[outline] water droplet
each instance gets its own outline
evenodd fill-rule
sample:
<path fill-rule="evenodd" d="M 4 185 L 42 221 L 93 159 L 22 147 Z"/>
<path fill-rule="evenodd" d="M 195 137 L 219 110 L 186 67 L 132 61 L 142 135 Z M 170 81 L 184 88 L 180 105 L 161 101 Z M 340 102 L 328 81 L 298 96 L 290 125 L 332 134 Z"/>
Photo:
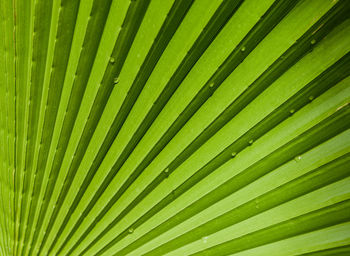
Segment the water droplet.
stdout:
<path fill-rule="evenodd" d="M 129 228 L 128 231 L 130 234 L 134 232 L 134 229 L 133 228 Z"/>
<path fill-rule="evenodd" d="M 169 168 L 166 168 L 164 171 L 165 177 L 168 178 L 169 176 Z"/>
<path fill-rule="evenodd" d="M 309 99 L 311 102 L 314 98 L 314 96 L 310 96 Z"/>
<path fill-rule="evenodd" d="M 119 77 L 115 77 L 114 80 L 114 84 L 120 83 L 119 82 Z"/>
<path fill-rule="evenodd" d="M 243 53 L 246 49 L 244 45 L 241 49 L 241 50 Z"/>
<path fill-rule="evenodd" d="M 215 82 L 213 82 L 208 85 L 210 86 L 208 87 L 213 88 L 215 84 L 213 83 Z"/>
<path fill-rule="evenodd" d="M 301 156 L 297 156 L 296 158 L 295 156 L 295 161 L 298 162 L 301 160 Z"/>
<path fill-rule="evenodd" d="M 295 112 L 294 108 L 293 110 L 292 108 L 289 112 L 292 114 Z"/>
<path fill-rule="evenodd" d="M 113 63 L 111 64 L 115 63 L 115 60 L 112 56 L 110 59 L 110 63 Z"/>
<path fill-rule="evenodd" d="M 236 152 L 232 152 L 231 155 L 231 157 L 234 157 L 238 154 Z"/>
<path fill-rule="evenodd" d="M 251 145 L 255 142 L 254 141 L 252 138 L 249 142 L 250 146 Z"/>
<path fill-rule="evenodd" d="M 316 42 L 315 38 L 314 40 L 313 38 L 311 41 L 311 44 L 315 44 Z"/>
<path fill-rule="evenodd" d="M 259 202 L 260 204 L 259 199 L 255 199 L 255 208 L 258 209 L 260 208 Z"/>
<path fill-rule="evenodd" d="M 207 241 L 208 237 L 203 237 L 202 239 L 203 243 L 207 243 Z"/>

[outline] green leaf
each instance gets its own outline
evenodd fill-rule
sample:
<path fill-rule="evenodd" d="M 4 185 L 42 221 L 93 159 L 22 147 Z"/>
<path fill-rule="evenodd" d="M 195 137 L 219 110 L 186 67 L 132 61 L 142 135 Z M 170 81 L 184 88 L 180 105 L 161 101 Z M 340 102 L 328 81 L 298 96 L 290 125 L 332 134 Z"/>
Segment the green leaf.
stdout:
<path fill-rule="evenodd" d="M 97 0 L 7 0 L 0 3 L 0 121 L 0 255 L 30 256 L 35 255 L 107 255 L 311 255 L 349 255 L 350 235 L 349 205 L 350 195 L 350 3 L 344 0 Z"/>

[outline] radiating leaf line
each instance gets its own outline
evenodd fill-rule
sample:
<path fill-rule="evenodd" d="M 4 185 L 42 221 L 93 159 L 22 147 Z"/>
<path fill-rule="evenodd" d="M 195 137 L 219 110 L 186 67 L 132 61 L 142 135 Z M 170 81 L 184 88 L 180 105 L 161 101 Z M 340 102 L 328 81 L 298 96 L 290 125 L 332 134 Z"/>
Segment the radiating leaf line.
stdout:
<path fill-rule="evenodd" d="M 103 0 L 0 0 L 0 153 L 0 255 L 30 256 L 35 255 L 136 255 L 348 255 L 350 240 L 349 226 L 350 106 L 350 3 L 345 0 L 244 0 Z"/>
<path fill-rule="evenodd" d="M 331 19 L 330 23 L 334 22 L 332 18 L 338 19 L 337 12 L 342 10 L 342 6 L 338 6 L 327 15 L 307 31 L 304 35 L 295 46 L 290 48 L 287 52 L 283 54 L 284 58 L 277 60 L 270 68 L 271 71 L 263 74 L 253 83 L 244 94 L 229 106 L 225 112 L 214 121 L 211 126 L 200 135 L 197 138 L 182 154 L 170 164 L 168 168 L 155 179 L 135 200 L 135 201 L 128 206 L 106 229 L 107 232 L 109 230 L 114 226 L 139 202 L 163 180 L 167 176 L 174 170 L 189 156 L 201 145 L 216 132 L 216 130 L 223 126 L 227 122 L 241 109 L 245 106 L 245 101 L 249 103 L 252 92 L 257 96 L 261 91 L 253 92 L 254 84 L 257 84 L 258 91 L 262 89 L 258 88 L 260 80 L 262 85 L 268 86 L 272 83 L 269 79 L 276 79 L 274 72 L 280 76 L 281 67 L 285 69 L 292 63 L 298 60 L 298 56 L 302 56 L 313 46 L 310 42 L 314 37 L 321 36 L 317 39 L 320 40 L 320 37 L 328 30 L 318 30 L 317 32 L 322 34 L 313 33 L 319 26 L 325 22 L 324 20 Z M 100 214 L 91 225 L 93 228 L 99 220 L 115 202 L 112 198 L 111 203 L 107 205 L 106 210 L 100 212 Z M 108 247 L 123 237 L 128 234 L 128 228 L 120 235 L 115 238 Z M 249 140 L 255 140 L 256 138 L 252 137 L 248 137 L 244 140 L 244 144 L 249 145 Z M 173 198 L 174 195 L 170 195 L 165 199 L 161 203 L 169 202 L 169 198 Z M 152 214 L 147 214 L 148 216 L 152 216 L 154 212 L 160 211 L 159 206 L 152 211 Z M 91 246 L 96 242 L 103 237 L 104 233 L 100 234 Z M 234 150 L 225 154 L 230 156 L 234 152 L 239 153 Z M 192 183 L 188 183 L 188 188 L 191 187 Z M 117 193 L 115 197 L 117 198 L 121 195 Z M 247 100 L 245 100 L 245 95 L 248 95 Z M 127 182 L 126 187 L 127 187 L 131 184 Z M 287 112 L 291 110 L 288 108 Z M 299 55 L 296 54 L 297 51 Z M 311 96 L 310 94 L 307 98 Z"/>
<path fill-rule="evenodd" d="M 64 192 L 68 189 L 70 180 L 73 179 L 69 176 L 73 175 L 71 168 L 74 168 L 80 161 L 89 140 L 91 138 L 92 132 L 95 128 L 97 124 L 97 118 L 103 110 L 106 101 L 105 99 L 109 97 L 112 87 L 110 86 L 111 74 L 119 72 L 124 62 L 128 52 L 129 46 L 132 42 L 138 28 L 138 26 L 141 21 L 149 3 L 149 1 L 141 1 L 137 2 L 132 2 L 127 15 L 125 19 L 123 27 L 126 27 L 121 32 L 112 54 L 112 58 L 116 61 L 115 65 L 109 65 L 110 69 L 107 69 L 94 103 L 94 108 L 90 113 L 90 117 L 87 122 L 82 137 L 85 140 L 80 142 L 76 151 L 77 153 L 73 159 L 73 163 L 68 171 L 68 175 L 65 180 L 62 191 L 60 194 L 53 213 L 50 218 L 43 240 L 49 235 L 54 220 L 59 210 L 65 194 Z M 40 251 L 44 245 L 42 242 L 39 250 Z M 132 17 L 137 17 L 136 20 Z"/>
<path fill-rule="evenodd" d="M 297 111 L 306 104 L 310 102 L 309 97 L 312 96 L 316 98 L 326 90 L 338 83 L 342 79 L 350 75 L 349 65 L 350 57 L 349 53 L 340 60 L 307 85 L 300 91 L 247 132 L 226 148 L 201 169 L 199 170 L 185 182 L 176 189 L 159 203 L 153 211 L 156 212 L 163 208 L 188 190 L 211 172 L 215 170 L 238 154 L 242 150 L 250 145 L 249 141 L 253 138 L 256 140 L 267 132 L 273 127 Z M 163 172 L 132 202 L 128 206 L 108 227 L 106 231 L 110 230 L 114 226 L 134 207 L 161 182 L 170 175 L 172 171 L 171 170 Z M 113 242 L 119 241 L 120 237 L 117 237 Z M 123 234 L 128 234 L 127 229 Z M 100 235 L 96 240 L 104 236 Z"/>
<path fill-rule="evenodd" d="M 304 233 L 310 232 L 315 230 L 320 229 L 343 222 L 349 221 L 349 211 L 350 203 L 349 199 L 344 201 L 306 214 L 272 226 L 242 237 L 205 250 L 191 255 L 227 255 L 231 254 L 267 243 Z M 263 239 L 255 239 L 260 236 Z"/>
<path fill-rule="evenodd" d="M 142 244 L 149 241 L 164 232 L 170 228 L 175 226 L 199 212 L 203 210 L 210 205 L 226 197 L 241 188 L 261 177 L 274 169 L 291 160 L 295 157 L 349 128 L 350 126 L 350 106 L 346 106 L 311 129 L 298 136 L 298 137 L 281 147 L 243 171 L 198 200 L 197 201 L 163 223 L 159 225 L 145 235 L 117 253 L 115 255 L 125 255 Z M 129 227 L 135 229 L 144 222 L 143 218 L 149 218 L 157 212 L 153 207 L 149 212 Z"/>
<path fill-rule="evenodd" d="M 350 176 L 350 172 L 348 169 L 350 158 L 350 154 L 349 153 L 332 161 L 302 176 L 256 198 L 206 223 L 176 238 L 145 254 L 146 255 L 162 255 L 194 241 L 198 240 L 236 223 L 240 222 L 251 217 L 285 202 L 292 200 L 295 198 L 332 183 Z"/>

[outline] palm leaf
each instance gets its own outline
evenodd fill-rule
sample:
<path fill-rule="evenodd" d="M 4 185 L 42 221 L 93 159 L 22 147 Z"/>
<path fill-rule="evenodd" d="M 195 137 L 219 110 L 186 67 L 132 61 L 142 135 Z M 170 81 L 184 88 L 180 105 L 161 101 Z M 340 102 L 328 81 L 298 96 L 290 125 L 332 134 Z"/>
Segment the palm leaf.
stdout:
<path fill-rule="evenodd" d="M 0 3 L 1 52 L 0 71 L 0 255 L 80 255 L 170 255 L 348 255 L 350 250 L 350 3 L 345 0 L 125 0 L 7 0 Z"/>

